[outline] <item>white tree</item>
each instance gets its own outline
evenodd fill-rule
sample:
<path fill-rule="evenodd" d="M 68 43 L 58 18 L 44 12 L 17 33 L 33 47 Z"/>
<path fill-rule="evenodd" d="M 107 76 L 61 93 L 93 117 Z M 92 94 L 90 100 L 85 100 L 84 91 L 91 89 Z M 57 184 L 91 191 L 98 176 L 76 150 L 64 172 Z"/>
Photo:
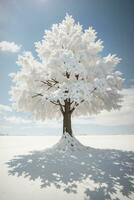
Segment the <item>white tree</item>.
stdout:
<path fill-rule="evenodd" d="M 123 80 L 119 71 L 115 71 L 115 67 L 121 60 L 115 55 L 110 54 L 105 57 L 101 56 L 100 53 L 103 49 L 102 41 L 97 39 L 95 30 L 91 27 L 84 31 L 82 30 L 82 26 L 78 23 L 76 24 L 72 16 L 66 15 L 65 19 L 61 23 L 53 25 L 51 30 L 46 30 L 42 41 L 35 43 L 36 52 L 38 53 L 38 59 L 34 58 L 31 52 L 26 52 L 18 58 L 17 64 L 21 66 L 20 70 L 16 74 L 12 74 L 12 78 L 15 83 L 11 90 L 11 95 L 13 103 L 17 110 L 22 111 L 31 112 L 38 119 L 44 120 L 47 118 L 58 118 L 63 116 L 63 133 L 68 132 L 72 137 L 71 116 L 87 115 L 97 113 L 104 109 L 109 110 L 120 108 L 121 96 L 120 92 Z"/>

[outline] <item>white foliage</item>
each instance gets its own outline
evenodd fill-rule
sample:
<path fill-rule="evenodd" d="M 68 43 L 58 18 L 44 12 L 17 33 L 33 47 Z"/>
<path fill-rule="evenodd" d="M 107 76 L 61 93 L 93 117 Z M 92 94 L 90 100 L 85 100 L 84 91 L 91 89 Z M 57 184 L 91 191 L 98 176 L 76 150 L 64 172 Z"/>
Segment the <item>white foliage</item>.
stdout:
<path fill-rule="evenodd" d="M 38 53 L 39 58 L 38 60 L 34 58 L 31 52 L 25 52 L 24 55 L 19 56 L 17 63 L 21 68 L 16 74 L 10 74 L 15 84 L 11 90 L 11 98 L 14 103 L 14 106 L 20 111 L 26 111 L 31 112 L 39 119 L 51 118 L 55 117 L 56 118 L 60 116 L 60 106 L 54 105 L 59 103 L 64 105 L 64 101 L 70 99 L 71 105 L 74 110 L 73 115 L 81 115 L 97 113 L 104 109 L 108 110 L 120 108 L 121 97 L 120 92 L 123 80 L 120 72 L 115 70 L 116 65 L 121 61 L 116 55 L 110 55 L 103 57 L 99 54 L 103 49 L 102 41 L 97 39 L 97 34 L 91 26 L 88 30 L 83 31 L 80 23 L 76 24 L 72 16 L 66 15 L 65 19 L 59 24 L 54 24 L 51 30 L 46 31 L 42 41 L 35 43 L 36 52 Z"/>

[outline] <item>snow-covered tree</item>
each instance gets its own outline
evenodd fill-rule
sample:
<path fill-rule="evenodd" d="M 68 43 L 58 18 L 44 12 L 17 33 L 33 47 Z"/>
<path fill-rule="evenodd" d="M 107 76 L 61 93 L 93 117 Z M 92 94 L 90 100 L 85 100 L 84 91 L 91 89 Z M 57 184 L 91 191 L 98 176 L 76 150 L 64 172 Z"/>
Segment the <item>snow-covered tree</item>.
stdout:
<path fill-rule="evenodd" d="M 11 90 L 11 98 L 15 107 L 19 111 L 31 112 L 38 119 L 44 120 L 47 118 L 58 118 L 63 116 L 63 133 L 68 132 L 72 137 L 71 116 L 87 115 L 100 113 L 99 112 L 104 109 L 109 110 L 120 108 L 121 96 L 120 92 L 123 80 L 120 72 L 115 70 L 116 66 L 121 60 L 115 55 L 110 54 L 104 57 L 100 54 L 103 49 L 102 41 L 97 39 L 97 34 L 93 28 L 91 27 L 84 31 L 79 23 L 76 24 L 72 16 L 66 15 L 65 19 L 61 23 L 53 25 L 51 30 L 46 30 L 42 41 L 34 44 L 38 55 L 37 59 L 34 58 L 31 52 L 25 52 L 24 55 L 19 56 L 17 63 L 21 68 L 16 74 L 12 74 L 13 81 L 15 83 Z"/>

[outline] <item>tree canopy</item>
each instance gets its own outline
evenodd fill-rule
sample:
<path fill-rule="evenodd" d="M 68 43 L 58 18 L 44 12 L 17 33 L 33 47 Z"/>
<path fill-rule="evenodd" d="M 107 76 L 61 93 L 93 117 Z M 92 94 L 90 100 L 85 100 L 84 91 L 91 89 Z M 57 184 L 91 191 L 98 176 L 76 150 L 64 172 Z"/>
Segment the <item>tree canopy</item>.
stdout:
<path fill-rule="evenodd" d="M 72 16 L 66 15 L 65 19 L 61 23 L 52 25 L 51 30 L 46 30 L 42 41 L 35 43 L 35 47 L 38 57 L 35 59 L 31 52 L 25 52 L 21 55 L 18 58 L 17 64 L 20 66 L 20 70 L 16 73 L 11 74 L 14 84 L 11 90 L 11 98 L 16 109 L 22 111 L 31 112 L 37 119 L 56 118 L 65 112 L 65 102 L 69 102 L 70 106 L 70 112 L 77 116 L 98 113 L 104 109 L 108 110 L 120 108 L 121 96 L 120 92 L 123 80 L 119 71 L 116 71 L 116 65 L 122 60 L 115 55 L 108 54 L 107 56 L 102 56 L 101 53 L 103 49 L 103 42 L 99 39 L 97 39 L 97 33 L 91 26 L 87 30 L 83 30 L 81 25 L 75 22 Z"/>

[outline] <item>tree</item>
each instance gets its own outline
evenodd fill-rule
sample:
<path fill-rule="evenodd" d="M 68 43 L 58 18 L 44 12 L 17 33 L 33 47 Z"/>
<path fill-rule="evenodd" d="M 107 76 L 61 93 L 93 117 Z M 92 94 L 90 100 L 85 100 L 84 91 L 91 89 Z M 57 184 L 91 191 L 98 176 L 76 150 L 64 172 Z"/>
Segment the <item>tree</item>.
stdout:
<path fill-rule="evenodd" d="M 97 39 L 97 34 L 91 26 L 83 32 L 82 27 L 79 23 L 76 24 L 72 16 L 66 15 L 65 19 L 61 23 L 53 25 L 51 30 L 46 30 L 42 41 L 34 44 L 38 55 L 38 59 L 34 58 L 31 52 L 26 52 L 18 58 L 17 64 L 21 66 L 20 70 L 16 74 L 12 74 L 12 78 L 15 83 L 11 90 L 12 101 L 17 110 L 31 112 L 38 119 L 44 120 L 47 118 L 58 118 L 63 116 L 63 133 L 68 132 L 72 137 L 71 116 L 77 115 L 75 116 L 97 113 L 104 109 L 109 110 L 120 108 L 121 96 L 120 92 L 123 80 L 119 71 L 115 71 L 115 67 L 121 60 L 115 55 L 110 54 L 104 57 L 99 54 L 103 49 L 102 41 Z"/>

